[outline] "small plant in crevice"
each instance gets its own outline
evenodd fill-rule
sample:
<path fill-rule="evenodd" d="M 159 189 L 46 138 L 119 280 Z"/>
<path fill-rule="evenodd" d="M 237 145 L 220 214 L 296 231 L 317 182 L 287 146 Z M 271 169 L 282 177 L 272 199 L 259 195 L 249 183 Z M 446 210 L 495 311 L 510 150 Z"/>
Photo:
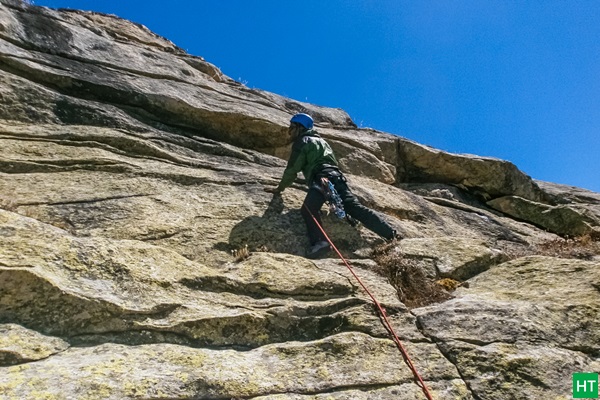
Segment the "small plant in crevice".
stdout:
<path fill-rule="evenodd" d="M 506 254 L 511 261 L 522 257 L 537 255 L 568 259 L 573 259 L 590 260 L 600 255 L 600 236 L 593 234 L 587 234 L 581 236 L 570 238 L 563 238 L 559 237 L 536 244 L 525 247 L 514 247 L 505 249 Z"/>
<path fill-rule="evenodd" d="M 248 245 L 246 245 L 242 247 L 231 251 L 232 255 L 235 259 L 236 262 L 240 262 L 246 260 L 250 255 L 251 254 L 248 248 Z"/>
<path fill-rule="evenodd" d="M 377 272 L 387 278 L 390 283 L 396 290 L 400 301 L 410 308 L 416 308 L 444 301 L 452 298 L 452 295 L 446 290 L 444 285 L 436 283 L 432 278 L 428 277 L 416 260 L 405 257 L 396 247 L 396 243 L 393 242 L 380 245 L 374 248 L 373 254 L 373 258 L 378 265 Z"/>
<path fill-rule="evenodd" d="M 542 243 L 535 246 L 535 254 L 564 258 L 589 260 L 600 254 L 600 238 L 591 234 L 587 234 L 578 237 L 570 238 L 559 238 Z"/>

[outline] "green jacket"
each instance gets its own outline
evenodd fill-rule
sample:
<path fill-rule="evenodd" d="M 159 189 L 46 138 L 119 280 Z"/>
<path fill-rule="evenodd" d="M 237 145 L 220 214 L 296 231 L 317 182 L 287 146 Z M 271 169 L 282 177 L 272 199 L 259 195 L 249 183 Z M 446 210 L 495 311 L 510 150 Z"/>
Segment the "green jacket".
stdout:
<path fill-rule="evenodd" d="M 294 141 L 291 154 L 281 180 L 277 188 L 278 191 L 282 191 L 293 183 L 297 176 L 298 172 L 302 171 L 308 185 L 310 185 L 316 173 L 325 165 L 336 166 L 337 168 L 338 163 L 332 150 L 328 143 L 314 130 L 308 130 L 303 133 Z"/>

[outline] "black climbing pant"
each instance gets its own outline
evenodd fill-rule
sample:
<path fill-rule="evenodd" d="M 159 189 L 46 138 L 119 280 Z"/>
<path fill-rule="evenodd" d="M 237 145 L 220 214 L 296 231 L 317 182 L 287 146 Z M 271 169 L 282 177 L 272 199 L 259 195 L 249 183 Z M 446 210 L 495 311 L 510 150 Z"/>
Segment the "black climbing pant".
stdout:
<path fill-rule="evenodd" d="M 326 240 L 323 234 L 314 221 L 312 215 L 321 224 L 320 210 L 326 199 L 320 188 L 320 179 L 325 176 L 334 186 L 342 200 L 345 212 L 355 219 L 359 221 L 368 229 L 389 240 L 393 239 L 394 233 L 393 228 L 372 210 L 361 204 L 357 198 L 352 192 L 347 184 L 346 179 L 338 169 L 328 168 L 316 174 L 312 184 L 309 186 L 309 190 L 302 207 L 301 213 L 306 224 L 310 244 L 313 245 L 318 242 Z"/>

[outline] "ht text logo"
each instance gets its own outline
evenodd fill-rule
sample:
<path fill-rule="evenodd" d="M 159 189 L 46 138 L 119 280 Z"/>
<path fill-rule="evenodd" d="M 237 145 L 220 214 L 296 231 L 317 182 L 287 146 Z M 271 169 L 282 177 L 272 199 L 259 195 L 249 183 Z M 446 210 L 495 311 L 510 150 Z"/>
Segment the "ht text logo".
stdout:
<path fill-rule="evenodd" d="M 598 385 L 599 379 L 599 373 L 573 373 L 573 399 L 594 399 L 599 397 Z"/>

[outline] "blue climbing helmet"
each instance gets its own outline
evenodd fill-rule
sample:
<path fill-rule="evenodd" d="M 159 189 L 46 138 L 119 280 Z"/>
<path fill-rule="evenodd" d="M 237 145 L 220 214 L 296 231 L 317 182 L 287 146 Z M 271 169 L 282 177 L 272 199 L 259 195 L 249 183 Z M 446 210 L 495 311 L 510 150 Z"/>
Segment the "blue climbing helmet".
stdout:
<path fill-rule="evenodd" d="M 307 114 L 302 113 L 298 113 L 291 118 L 290 122 L 293 123 L 297 123 L 301 125 L 307 129 L 312 129 L 313 127 L 313 119 Z"/>

